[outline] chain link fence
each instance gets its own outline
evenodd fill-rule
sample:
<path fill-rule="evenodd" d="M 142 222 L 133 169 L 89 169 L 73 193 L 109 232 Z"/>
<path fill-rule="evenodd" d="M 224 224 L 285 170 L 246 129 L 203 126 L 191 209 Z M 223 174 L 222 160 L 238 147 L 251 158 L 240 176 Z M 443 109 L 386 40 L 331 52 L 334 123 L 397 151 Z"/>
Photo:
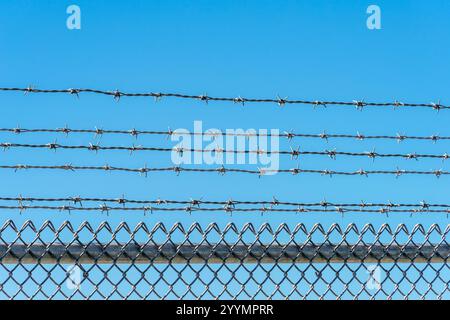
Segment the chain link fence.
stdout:
<path fill-rule="evenodd" d="M 345 229 L 336 224 L 326 228 L 318 224 L 309 228 L 302 224 L 291 227 L 284 224 L 276 227 L 266 224 L 256 227 L 250 224 L 239 227 L 233 223 L 223 227 L 213 224 L 203 227 L 199 224 L 166 226 L 161 223 L 153 225 L 142 223 L 132 227 L 125 223 L 114 226 L 106 222 L 94 227 L 87 222 L 75 227 L 68 221 L 57 226 L 48 221 L 38 226 L 29 221 L 18 227 L 12 220 L 5 222 L 0 229 L 0 299 L 407 299 L 450 299 L 449 288 L 450 272 L 447 260 L 450 254 L 450 245 L 445 241 L 450 228 L 435 225 L 425 228 L 421 224 L 409 229 L 404 225 L 375 227 L 371 225 L 360 226 L 348 225 Z"/>

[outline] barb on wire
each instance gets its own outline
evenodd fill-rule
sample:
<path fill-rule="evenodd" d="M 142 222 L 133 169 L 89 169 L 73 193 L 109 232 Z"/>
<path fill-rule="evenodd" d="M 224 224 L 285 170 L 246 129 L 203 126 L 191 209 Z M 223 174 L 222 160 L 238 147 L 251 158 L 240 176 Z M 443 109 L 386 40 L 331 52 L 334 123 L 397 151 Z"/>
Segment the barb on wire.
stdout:
<path fill-rule="evenodd" d="M 423 154 L 411 153 L 407 154 L 395 153 L 379 153 L 374 150 L 369 152 L 354 152 L 330 150 L 318 151 L 312 151 L 296 149 L 286 150 L 246 150 L 224 149 L 219 148 L 211 149 L 185 148 L 181 147 L 171 148 L 154 147 L 134 146 L 100 146 L 99 144 L 79 145 L 65 145 L 56 143 L 38 144 L 25 144 L 4 142 L 6 143 L 0 143 L 0 147 L 5 151 L 14 148 L 49 149 L 55 151 L 58 149 L 82 149 L 96 152 L 103 150 L 121 150 L 130 151 L 130 154 L 137 151 L 176 152 L 181 155 L 185 152 L 192 152 L 205 153 L 209 152 L 239 154 L 273 154 L 288 155 L 295 160 L 301 155 L 308 155 L 327 156 L 331 159 L 336 160 L 337 156 L 367 157 L 373 160 L 376 158 L 395 158 L 412 159 L 417 160 L 423 158 L 431 158 L 445 160 L 449 159 L 450 155 L 446 153 L 442 154 Z"/>
<path fill-rule="evenodd" d="M 331 105 L 336 106 L 347 106 L 356 107 L 357 110 L 362 110 L 366 107 L 391 107 L 395 108 L 403 107 L 416 108 L 423 107 L 438 111 L 450 108 L 450 106 L 442 105 L 438 99 L 438 102 L 420 103 L 406 103 L 397 101 L 379 102 L 367 102 L 363 100 L 341 101 L 298 100 L 285 98 L 278 96 L 272 98 L 256 98 L 230 97 L 216 97 L 205 94 L 197 95 L 192 95 L 177 93 L 145 92 L 139 93 L 123 92 L 119 90 L 101 90 L 86 88 L 52 89 L 40 89 L 30 86 L 26 88 L 14 87 L 1 87 L 0 91 L 21 92 L 26 94 L 33 93 L 57 94 L 59 93 L 79 96 L 83 93 L 89 93 L 110 96 L 119 102 L 122 97 L 151 97 L 156 99 L 157 101 L 165 97 L 202 101 L 206 103 L 210 101 L 219 101 L 237 103 L 245 104 L 243 103 L 272 103 L 280 106 L 284 106 L 289 104 L 302 105 L 310 105 L 314 107 L 322 106 L 326 107 Z"/>
<path fill-rule="evenodd" d="M 116 167 L 108 165 L 100 166 L 79 166 L 70 164 L 58 165 L 30 165 L 19 164 L 15 165 L 0 165 L 0 169 L 11 169 L 15 171 L 40 169 L 43 170 L 52 170 L 75 171 L 79 170 L 96 171 L 110 171 L 133 172 L 141 174 L 145 176 L 151 172 L 174 172 L 177 176 L 184 172 L 207 173 L 217 173 L 224 176 L 227 173 L 242 173 L 251 174 L 259 176 L 272 175 L 280 173 L 285 173 L 294 175 L 298 175 L 303 173 L 316 174 L 332 177 L 336 175 L 347 176 L 361 176 L 378 175 L 382 174 L 387 175 L 393 175 L 397 177 L 404 175 L 433 175 L 438 178 L 444 175 L 449 175 L 450 171 L 446 171 L 441 169 L 428 171 L 412 170 L 404 170 L 400 169 L 394 170 L 366 170 L 360 169 L 356 171 L 337 171 L 325 169 L 302 169 L 298 167 L 289 169 L 260 169 L 256 170 L 237 168 L 227 168 L 223 166 L 216 168 L 184 168 L 180 166 L 168 167 L 149 167 L 145 166 L 141 168 L 120 167 Z"/>
<path fill-rule="evenodd" d="M 450 136 L 443 136 L 434 134 L 429 136 L 407 135 L 400 134 L 394 135 L 364 135 L 359 132 L 355 134 L 330 134 L 323 132 L 318 134 L 304 133 L 296 133 L 292 130 L 279 133 L 237 132 L 227 132 L 226 130 L 213 132 L 208 131 L 202 132 L 178 132 L 175 130 L 160 131 L 154 130 L 139 130 L 135 129 L 125 130 L 111 130 L 94 128 L 94 129 L 74 129 L 66 127 L 53 129 L 47 128 L 22 128 L 18 127 L 12 128 L 0 128 L 0 132 L 7 132 L 16 134 L 31 133 L 62 133 L 66 135 L 70 133 L 91 134 L 97 137 L 108 134 L 128 135 L 137 138 L 142 135 L 152 135 L 175 136 L 179 135 L 202 136 L 209 136 L 260 137 L 276 137 L 285 138 L 290 141 L 294 138 L 315 138 L 325 140 L 335 138 L 354 139 L 360 141 L 372 139 L 381 140 L 394 140 L 400 142 L 407 140 L 426 140 L 434 142 L 441 140 L 450 140 Z"/>

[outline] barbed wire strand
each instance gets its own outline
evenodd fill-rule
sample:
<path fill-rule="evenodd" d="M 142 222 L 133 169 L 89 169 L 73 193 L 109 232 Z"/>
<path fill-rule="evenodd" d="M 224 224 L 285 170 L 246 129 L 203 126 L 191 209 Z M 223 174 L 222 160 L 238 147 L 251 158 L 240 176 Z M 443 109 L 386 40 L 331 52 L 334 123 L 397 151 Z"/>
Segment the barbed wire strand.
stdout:
<path fill-rule="evenodd" d="M 257 201 L 245 200 L 237 200 L 231 199 L 219 201 L 203 200 L 203 198 L 197 199 L 184 200 L 162 199 L 144 200 L 128 199 L 123 196 L 118 198 L 88 197 L 72 196 L 74 197 L 55 197 L 51 198 L 35 197 L 25 197 L 20 195 L 16 197 L 0 197 L 0 201 L 12 201 L 17 202 L 22 205 L 25 202 L 70 202 L 82 206 L 83 203 L 88 202 L 115 203 L 124 205 L 129 204 L 147 204 L 166 205 L 179 204 L 190 205 L 198 207 L 202 205 L 225 205 L 229 206 L 244 205 L 254 205 L 289 206 L 314 207 L 318 206 L 323 207 L 358 207 L 362 208 L 371 207 L 389 207 L 393 208 L 408 207 L 417 207 L 424 208 L 437 207 L 450 208 L 450 204 L 441 204 L 427 203 L 425 200 L 415 204 L 411 203 L 395 203 L 391 202 L 385 203 L 374 203 L 362 201 L 359 203 L 341 203 L 329 202 L 325 200 L 318 202 L 292 202 L 280 201 L 274 197 L 269 201 L 255 200 Z"/>
<path fill-rule="evenodd" d="M 304 173 L 318 174 L 333 177 L 334 175 L 351 176 L 366 176 L 378 174 L 393 175 L 397 177 L 404 175 L 433 175 L 438 178 L 444 175 L 449 175 L 450 171 L 445 171 L 440 169 L 428 171 L 408 170 L 396 169 L 398 170 L 368 170 L 360 169 L 356 171 L 337 171 L 325 169 L 324 170 L 312 169 L 300 169 L 299 167 L 290 169 L 273 169 L 259 168 L 256 170 L 236 168 L 227 168 L 223 166 L 216 168 L 184 168 L 179 166 L 169 167 L 149 167 L 145 166 L 141 168 L 117 167 L 107 165 L 101 166 L 76 166 L 71 164 L 59 165 L 28 165 L 18 164 L 16 165 L 0 165 L 0 169 L 12 169 L 16 172 L 20 170 L 30 170 L 34 169 L 49 170 L 60 170 L 69 171 L 84 170 L 112 172 L 113 171 L 132 172 L 139 173 L 145 176 L 151 172 L 173 172 L 178 175 L 182 172 L 211 173 L 217 173 L 221 175 L 228 173 L 244 173 L 257 175 L 260 177 L 266 175 L 271 175 L 279 173 L 288 173 L 293 175 L 297 175 Z"/>
<path fill-rule="evenodd" d="M 432 135 L 428 136 L 408 135 L 401 134 L 391 135 L 365 135 L 358 132 L 355 134 L 331 134 L 324 132 L 318 134 L 302 133 L 296 133 L 292 130 L 281 133 L 265 133 L 248 131 L 240 133 L 237 129 L 232 132 L 228 130 L 222 131 L 190 132 L 181 132 L 169 129 L 165 131 L 147 130 L 140 130 L 134 129 L 126 130 L 90 129 L 74 129 L 67 127 L 53 129 L 47 128 L 38 128 L 30 129 L 18 127 L 13 128 L 0 128 L 0 132 L 7 132 L 16 134 L 29 133 L 62 133 L 67 135 L 71 133 L 88 133 L 97 136 L 101 136 L 105 134 L 113 134 L 130 135 L 136 138 L 141 135 L 154 135 L 175 136 L 179 135 L 198 136 L 214 136 L 257 137 L 277 137 L 286 138 L 290 140 L 294 138 L 317 138 L 325 140 L 336 138 L 347 138 L 362 141 L 368 139 L 380 139 L 395 140 L 399 142 L 407 140 L 429 140 L 435 142 L 442 140 L 450 140 L 450 136 Z"/>
<path fill-rule="evenodd" d="M 208 153 L 213 152 L 217 154 L 223 153 L 230 154 L 255 154 L 259 155 L 264 154 L 269 155 L 273 154 L 286 155 L 290 155 L 292 159 L 296 159 L 301 155 L 310 155 L 327 156 L 334 160 L 338 156 L 368 157 L 372 159 L 388 157 L 393 158 L 415 159 L 416 160 L 423 158 L 430 158 L 446 160 L 450 158 L 450 155 L 446 153 L 442 154 L 423 154 L 411 153 L 407 154 L 395 153 L 379 153 L 374 151 L 366 152 L 352 152 L 331 150 L 317 151 L 302 151 L 298 148 L 289 150 L 244 150 L 224 149 L 217 147 L 213 149 L 204 149 L 177 147 L 167 148 L 158 147 L 130 146 L 102 146 L 98 144 L 80 145 L 64 145 L 55 143 L 39 144 L 2 143 L 0 143 L 0 147 L 5 151 L 12 148 L 21 148 L 48 149 L 56 151 L 58 149 L 82 149 L 96 152 L 104 150 L 118 150 L 134 152 L 141 151 L 168 152 L 175 152 L 182 156 L 185 152 Z"/>
<path fill-rule="evenodd" d="M 101 205 L 97 207 L 81 207 L 62 205 L 64 206 L 38 206 L 30 205 L 8 206 L 0 205 L 0 210 L 18 210 L 21 212 L 28 210 L 53 210 L 70 212 L 73 211 L 99 211 L 109 213 L 109 211 L 139 211 L 144 213 L 157 211 L 162 212 L 226 212 L 231 213 L 236 212 L 240 212 L 244 213 L 249 212 L 254 212 L 267 213 L 271 212 L 296 213 L 319 212 L 344 213 L 380 213 L 384 214 L 393 213 L 444 213 L 448 215 L 450 213 L 450 209 L 393 209 L 389 208 L 371 209 L 361 209 L 341 207 L 335 207 L 334 209 L 318 208 L 298 208 L 294 209 L 290 208 L 259 207 L 255 208 L 238 208 L 226 206 L 222 207 L 205 208 L 190 206 L 184 207 L 168 208 L 147 206 L 141 207 L 116 207 L 104 205 Z"/>
<path fill-rule="evenodd" d="M 275 98 L 262 98 L 226 97 L 216 97 L 205 94 L 199 95 L 192 95 L 177 93 L 167 93 L 157 92 L 137 93 L 123 92 L 119 90 L 110 91 L 87 88 L 51 89 L 38 89 L 33 86 L 29 86 L 25 88 L 15 87 L 1 87 L 0 91 L 7 91 L 22 92 L 26 94 L 31 93 L 41 93 L 52 94 L 63 93 L 78 96 L 83 93 L 90 93 L 111 96 L 118 101 L 123 97 L 153 97 L 157 101 L 165 97 L 202 101 L 206 103 L 210 101 L 216 101 L 231 102 L 243 105 L 247 103 L 273 103 L 282 106 L 289 104 L 311 105 L 315 107 L 320 106 L 326 107 L 330 105 L 337 106 L 352 106 L 359 110 L 361 110 L 368 106 L 377 107 L 390 107 L 431 108 L 437 111 L 450 108 L 450 106 L 441 105 L 440 101 L 427 103 L 406 103 L 395 100 L 391 102 L 365 102 L 364 100 L 342 101 L 299 100 L 292 100 L 278 96 Z"/>

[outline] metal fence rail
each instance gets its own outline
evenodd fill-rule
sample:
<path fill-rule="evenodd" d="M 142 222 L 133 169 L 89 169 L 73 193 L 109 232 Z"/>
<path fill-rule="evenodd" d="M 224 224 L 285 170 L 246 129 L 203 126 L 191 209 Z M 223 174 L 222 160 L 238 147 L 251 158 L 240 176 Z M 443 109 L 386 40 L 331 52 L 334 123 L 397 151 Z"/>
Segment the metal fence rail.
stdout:
<path fill-rule="evenodd" d="M 6 221 L 0 229 L 0 299 L 228 299 L 424 299 L 436 299 L 449 298 L 450 271 L 447 261 L 450 255 L 450 246 L 446 240 L 450 228 L 433 225 L 426 230 L 421 224 L 409 229 L 402 225 L 393 228 L 387 224 L 377 228 L 369 224 L 359 229 L 356 225 L 349 225 L 345 229 L 336 224 L 326 229 L 321 224 L 308 228 L 301 223 L 292 228 L 284 224 L 275 228 L 267 224 L 256 227 L 249 223 L 241 227 L 231 223 L 223 227 L 213 224 L 203 227 L 197 223 L 186 227 L 179 223 L 167 228 L 162 222 L 151 226 L 144 223 L 131 227 L 126 223 L 113 226 L 106 222 L 95 227 L 86 222 L 75 228 L 69 221 L 57 226 L 48 221 L 38 227 L 31 222 L 18 226 L 12 221 Z"/>

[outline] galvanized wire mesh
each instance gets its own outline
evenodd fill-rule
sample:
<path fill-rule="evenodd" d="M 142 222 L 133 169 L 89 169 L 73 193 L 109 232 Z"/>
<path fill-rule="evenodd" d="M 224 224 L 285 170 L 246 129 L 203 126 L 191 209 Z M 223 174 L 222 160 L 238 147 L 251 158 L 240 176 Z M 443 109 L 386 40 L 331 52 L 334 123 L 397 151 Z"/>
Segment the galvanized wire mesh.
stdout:
<path fill-rule="evenodd" d="M 94 227 L 87 222 L 75 227 L 69 221 L 57 226 L 48 221 L 38 227 L 29 221 L 18 227 L 13 221 L 6 221 L 0 229 L 0 299 L 7 299 L 387 299 L 449 299 L 450 272 L 447 262 L 450 252 L 450 246 L 446 240 L 450 227 L 444 229 L 438 225 L 433 225 L 427 229 L 420 224 L 408 229 L 404 224 L 393 228 L 386 224 L 380 227 L 348 225 L 345 229 L 336 224 L 328 228 L 318 225 L 308 228 L 301 223 L 293 227 L 284 224 L 276 227 L 265 224 L 258 227 L 249 224 L 239 227 L 233 223 L 220 228 L 216 223 L 203 227 L 199 224 L 166 226 L 161 223 L 153 225 L 142 223 L 132 227 L 126 223 L 113 226 L 106 222 Z"/>

